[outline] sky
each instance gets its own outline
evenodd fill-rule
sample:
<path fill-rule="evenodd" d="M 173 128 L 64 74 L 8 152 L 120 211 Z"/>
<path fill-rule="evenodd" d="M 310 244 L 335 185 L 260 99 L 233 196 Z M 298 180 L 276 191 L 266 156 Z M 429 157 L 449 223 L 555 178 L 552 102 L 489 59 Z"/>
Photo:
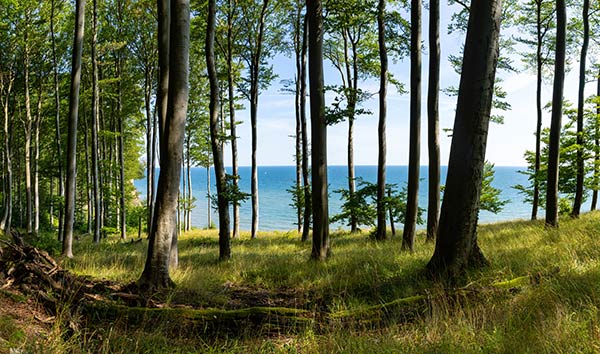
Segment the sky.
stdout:
<path fill-rule="evenodd" d="M 503 113 L 505 120 L 503 125 L 491 123 L 489 129 L 486 159 L 498 166 L 525 166 L 526 162 L 523 156 L 526 150 L 535 150 L 535 138 L 536 109 L 535 102 L 536 78 L 532 72 L 522 71 L 518 73 L 497 72 L 497 77 L 503 78 L 502 87 L 507 93 L 506 101 L 511 104 L 512 110 Z M 294 96 L 279 92 L 282 86 L 280 80 L 293 79 L 295 74 L 294 59 L 280 55 L 272 59 L 274 71 L 279 76 L 268 90 L 259 97 L 257 131 L 258 136 L 257 159 L 259 166 L 281 166 L 294 165 L 295 141 L 293 137 L 295 130 Z M 393 86 L 388 86 L 387 137 L 387 165 L 407 165 L 409 152 L 409 94 L 399 95 Z M 360 116 L 355 122 L 354 148 L 356 165 L 377 165 L 377 153 L 378 95 L 374 95 L 364 106 L 373 113 L 368 116 Z M 451 14 L 460 8 L 442 3 L 440 27 L 441 39 L 441 64 L 440 87 L 458 86 L 460 76 L 454 72 L 447 59 L 450 54 L 458 54 L 464 41 L 464 34 L 456 33 L 448 34 L 447 28 Z M 421 165 L 427 165 L 427 74 L 428 52 L 427 43 L 428 9 L 423 9 L 422 35 L 424 46 L 422 61 L 421 138 Z M 347 138 L 348 122 L 344 122 L 328 128 L 328 165 L 345 165 L 347 161 Z M 243 122 L 238 128 L 238 159 L 240 166 L 251 166 L 251 135 L 248 110 L 241 110 L 236 113 L 237 119 Z M 440 125 L 441 129 L 452 128 L 455 114 L 456 97 L 450 97 L 440 92 Z M 576 104 L 578 85 L 578 64 L 566 76 L 564 94 L 566 99 Z M 410 61 L 406 59 L 390 66 L 390 72 L 409 88 Z M 447 164 L 451 140 L 444 132 L 440 130 L 441 158 L 442 166 Z M 329 62 L 325 61 L 325 85 L 339 82 L 338 75 Z M 543 105 L 550 101 L 552 92 L 552 82 L 544 82 L 542 97 Z M 362 89 L 374 93 L 378 91 L 378 80 L 358 83 Z M 596 92 L 594 83 L 586 85 L 586 97 Z M 225 158 L 227 167 L 231 165 L 231 154 L 228 146 Z M 512 59 L 518 68 L 522 68 L 521 59 L 515 54 Z M 549 126 L 550 112 L 544 111 L 544 126 Z M 332 97 L 326 96 L 326 104 L 330 104 Z M 516 52 L 524 48 L 515 47 Z"/>

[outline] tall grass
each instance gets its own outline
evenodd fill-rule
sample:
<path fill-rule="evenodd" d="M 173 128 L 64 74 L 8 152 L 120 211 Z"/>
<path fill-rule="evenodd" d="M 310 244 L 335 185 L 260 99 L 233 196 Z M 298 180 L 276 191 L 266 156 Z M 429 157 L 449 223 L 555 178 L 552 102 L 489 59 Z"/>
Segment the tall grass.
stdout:
<path fill-rule="evenodd" d="M 479 244 L 490 262 L 490 267 L 469 272 L 463 283 L 487 289 L 497 282 L 530 275 L 535 283 L 512 292 L 491 292 L 458 302 L 443 297 L 433 301 L 427 314 L 408 322 L 392 321 L 382 326 L 349 329 L 333 325 L 316 333 L 310 330 L 302 333 L 215 339 L 205 338 L 170 338 L 158 329 L 151 333 L 115 326 L 99 340 L 96 335 L 93 347 L 104 352 L 192 352 L 321 353 L 395 353 L 399 352 L 456 353 L 592 353 L 600 351 L 600 213 L 589 213 L 576 220 L 563 219 L 559 229 L 546 229 L 542 222 L 518 221 L 484 225 L 479 228 Z M 435 284 L 424 275 L 423 270 L 433 251 L 433 245 L 424 242 L 424 235 L 419 235 L 415 253 L 402 252 L 400 238 L 382 242 L 371 241 L 366 235 L 337 232 L 332 235 L 332 258 L 323 264 L 309 261 L 310 243 L 301 243 L 296 232 L 272 232 L 259 234 L 258 239 L 251 241 L 246 233 L 233 242 L 233 259 L 225 262 L 218 262 L 218 240 L 215 231 L 194 230 L 181 236 L 179 244 L 180 267 L 171 274 L 177 284 L 172 299 L 184 299 L 195 306 L 225 308 L 232 306 L 232 289 L 264 294 L 268 297 L 286 296 L 299 298 L 295 306 L 333 312 L 350 310 L 420 294 L 439 292 L 444 285 Z M 97 246 L 85 239 L 75 245 L 75 259 L 63 261 L 66 267 L 79 274 L 125 282 L 135 281 L 142 271 L 147 241 L 132 244 L 109 240 Z"/>

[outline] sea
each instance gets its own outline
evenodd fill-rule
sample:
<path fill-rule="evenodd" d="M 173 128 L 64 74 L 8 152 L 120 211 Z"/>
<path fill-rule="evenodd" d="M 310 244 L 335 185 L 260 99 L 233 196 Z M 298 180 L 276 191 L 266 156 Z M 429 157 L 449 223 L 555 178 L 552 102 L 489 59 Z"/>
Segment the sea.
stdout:
<path fill-rule="evenodd" d="M 295 184 L 295 166 L 263 166 L 258 168 L 259 202 L 259 230 L 268 231 L 276 230 L 287 231 L 296 229 L 296 213 L 291 203 L 291 194 L 287 191 Z M 479 222 L 484 223 L 530 218 L 531 205 L 525 202 L 523 196 L 512 187 L 517 184 L 528 185 L 527 176 L 519 172 L 526 167 L 494 166 L 495 176 L 492 186 L 501 190 L 500 199 L 509 201 L 498 215 L 485 211 L 480 211 Z M 213 224 L 218 224 L 218 216 L 215 210 L 210 209 L 207 202 L 207 170 L 202 167 L 191 168 L 192 194 L 196 199 L 191 218 L 193 227 L 205 229 L 208 225 L 208 214 L 210 211 Z M 329 216 L 339 213 L 342 202 L 340 194 L 333 191 L 347 188 L 347 166 L 328 166 L 329 190 Z M 388 166 L 386 171 L 387 183 L 393 183 L 401 188 L 407 184 L 408 166 Z M 420 183 L 418 199 L 420 207 L 426 209 L 428 189 L 428 166 L 420 166 Z M 240 230 L 251 230 L 251 202 L 248 198 L 240 207 Z M 377 166 L 355 166 L 356 176 L 370 182 L 376 182 L 377 174 Z M 239 167 L 240 185 L 242 192 L 250 193 L 250 167 Z M 134 181 L 141 200 L 146 198 L 146 178 Z M 214 172 L 211 167 L 211 193 L 215 194 L 216 190 Z M 441 185 L 445 183 L 447 167 L 441 166 Z M 332 224 L 331 229 L 347 229 L 343 224 Z M 544 215 L 544 210 L 540 209 L 538 215 L 541 219 Z M 584 210 L 590 206 L 584 205 Z M 425 224 L 418 227 L 424 228 Z M 426 221 L 426 215 L 422 218 Z"/>

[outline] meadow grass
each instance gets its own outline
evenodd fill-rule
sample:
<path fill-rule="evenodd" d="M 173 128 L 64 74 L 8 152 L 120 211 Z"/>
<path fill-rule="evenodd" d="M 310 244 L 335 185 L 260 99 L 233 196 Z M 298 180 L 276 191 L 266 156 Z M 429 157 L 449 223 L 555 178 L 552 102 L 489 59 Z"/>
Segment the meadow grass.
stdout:
<path fill-rule="evenodd" d="M 597 353 L 600 348 L 600 212 L 584 214 L 578 219 L 562 219 L 559 229 L 544 228 L 543 222 L 517 221 L 483 225 L 479 229 L 479 243 L 491 266 L 467 273 L 461 285 L 486 289 L 504 281 L 510 288 L 512 279 L 530 275 L 534 282 L 515 291 L 487 292 L 458 301 L 450 298 L 434 298 L 426 314 L 409 321 L 392 318 L 382 325 L 350 328 L 334 325 L 315 331 L 310 328 L 299 333 L 254 334 L 228 338 L 174 337 L 158 328 L 151 332 L 117 326 L 81 332 L 75 352 L 208 353 L 212 352 L 285 353 L 509 353 Z M 414 253 L 402 252 L 400 236 L 384 242 L 374 242 L 364 233 L 352 235 L 345 232 L 332 233 L 332 256 L 325 264 L 309 261 L 310 243 L 302 243 L 297 232 L 263 232 L 254 241 L 244 232 L 239 240 L 233 240 L 233 259 L 223 262 L 218 262 L 218 239 L 215 231 L 194 230 L 181 235 L 179 245 L 179 268 L 171 274 L 177 285 L 171 295 L 173 299 L 185 298 L 188 303 L 201 307 L 228 308 L 231 304 L 232 289 L 242 289 L 248 293 L 257 292 L 274 297 L 284 294 L 298 298 L 298 307 L 335 313 L 354 310 L 416 295 L 443 293 L 444 284 L 435 283 L 426 276 L 423 270 L 433 251 L 433 245 L 425 242 L 422 234 L 418 235 Z M 124 282 L 136 281 L 142 270 L 147 242 L 131 243 L 108 239 L 97 246 L 86 238 L 76 243 L 73 260 L 63 260 L 63 265 L 78 274 Z"/>

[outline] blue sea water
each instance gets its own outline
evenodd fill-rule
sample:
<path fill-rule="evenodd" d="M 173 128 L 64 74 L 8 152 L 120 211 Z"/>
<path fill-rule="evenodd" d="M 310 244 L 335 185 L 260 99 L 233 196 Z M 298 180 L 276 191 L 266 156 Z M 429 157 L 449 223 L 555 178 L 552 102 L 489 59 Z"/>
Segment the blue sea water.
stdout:
<path fill-rule="evenodd" d="M 280 230 L 284 231 L 295 229 L 296 213 L 291 205 L 291 196 L 287 191 L 295 182 L 295 166 L 266 166 L 258 168 L 259 200 L 259 230 Z M 530 218 L 531 206 L 523 201 L 523 196 L 511 187 L 517 184 L 528 185 L 527 177 L 517 172 L 524 167 L 513 167 L 495 166 L 495 178 L 492 185 L 502 191 L 500 198 L 509 201 L 500 214 L 495 214 L 485 211 L 480 212 L 480 223 L 487 223 L 499 221 Z M 191 170 L 193 196 L 197 199 L 192 214 L 192 226 L 203 228 L 207 226 L 207 217 L 208 207 L 206 199 L 207 191 L 206 185 L 207 179 L 207 172 L 205 168 L 198 167 Z M 328 171 L 330 199 L 329 204 L 331 216 L 339 212 L 341 204 L 340 195 L 333 192 L 338 189 L 347 188 L 347 166 L 329 166 Z M 406 185 L 408 166 L 387 166 L 387 183 L 394 183 L 401 187 Z M 427 200 L 427 166 L 422 166 L 420 172 L 419 205 L 426 210 Z M 240 229 L 245 230 L 251 229 L 251 202 L 249 200 L 240 206 Z M 377 166 L 356 166 L 356 176 L 371 182 L 376 182 Z M 239 167 L 240 187 L 242 191 L 249 193 L 251 167 Z M 139 192 L 141 200 L 146 198 L 146 179 L 135 180 L 135 185 Z M 216 192 L 214 172 L 211 167 L 211 194 Z M 442 185 L 444 184 L 446 173 L 446 167 L 442 167 L 441 172 Z M 218 217 L 215 211 L 211 210 L 213 222 L 218 224 Z M 336 224 L 332 228 L 344 228 L 344 225 Z M 543 217 L 544 210 L 540 210 L 539 217 Z"/>

